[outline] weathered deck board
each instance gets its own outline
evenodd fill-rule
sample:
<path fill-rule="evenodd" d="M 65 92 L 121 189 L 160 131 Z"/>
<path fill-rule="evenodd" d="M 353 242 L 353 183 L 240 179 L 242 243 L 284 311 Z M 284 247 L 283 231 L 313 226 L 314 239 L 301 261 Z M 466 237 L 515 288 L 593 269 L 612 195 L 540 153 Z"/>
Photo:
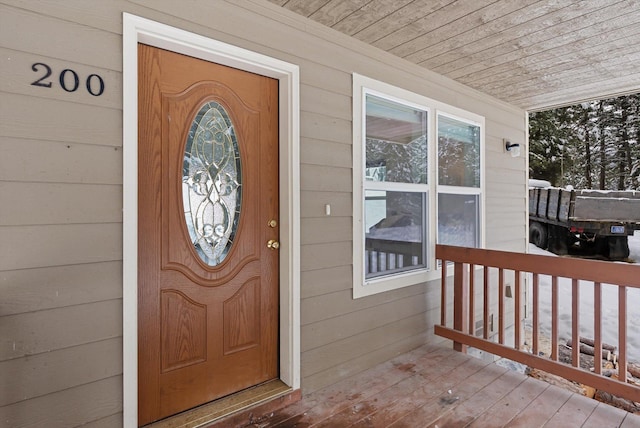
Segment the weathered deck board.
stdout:
<path fill-rule="evenodd" d="M 446 346 L 424 346 L 325 388 L 306 395 L 298 402 L 275 412 L 263 415 L 247 412 L 245 427 L 303 427 L 307 428 L 336 427 L 504 427 L 554 427 L 559 426 L 574 427 L 640 427 L 640 415 L 635 415 L 515 372 L 489 362 L 456 352 Z M 223 419 L 212 427 L 226 426 Z"/>
<path fill-rule="evenodd" d="M 507 371 L 482 389 L 476 389 L 474 394 L 464 401 L 450 412 L 440 417 L 435 423 L 439 426 L 465 425 L 472 422 L 480 413 L 485 411 L 497 401 L 509 394 L 516 388 L 526 379 L 525 375 L 512 371 Z"/>
<path fill-rule="evenodd" d="M 525 408 L 505 426 L 512 427 L 519 427 L 524 426 L 533 427 L 537 426 L 542 427 L 548 420 L 554 414 L 568 401 L 572 394 L 570 391 L 557 388 L 547 388 L 542 394 L 538 396 L 525 407 Z"/>
<path fill-rule="evenodd" d="M 284 426 L 285 422 L 292 426 L 298 423 L 310 423 L 323 420 L 331 415 L 339 412 L 357 402 L 381 391 L 411 375 L 407 370 L 418 358 L 427 356 L 431 357 L 436 361 L 441 358 L 445 358 L 447 354 L 423 347 L 381 364 L 370 370 L 344 380 L 307 396 L 301 401 L 274 414 L 265 427 L 276 426 Z"/>
<path fill-rule="evenodd" d="M 398 417 L 392 417 L 393 413 L 385 415 L 382 411 L 391 409 L 393 405 L 402 397 L 407 397 L 417 390 L 420 397 L 430 396 L 436 399 L 434 392 L 439 392 L 439 396 L 446 394 L 448 387 L 452 388 L 467 377 L 473 375 L 486 364 L 480 361 L 456 359 L 447 359 L 437 364 L 445 367 L 441 376 L 437 378 L 440 384 L 444 381 L 445 386 L 439 390 L 431 387 L 425 388 L 430 382 L 425 382 L 427 379 L 421 375 L 425 367 L 418 363 L 414 366 L 407 366 L 407 370 L 415 374 L 408 378 L 348 408 L 337 414 L 330 417 L 314 426 L 326 428 L 340 426 L 375 426 L 384 427 L 395 421 Z M 450 396 L 444 395 L 444 400 L 452 400 Z"/>
<path fill-rule="evenodd" d="M 598 403 L 598 405 L 591 414 L 587 421 L 583 424 L 582 428 L 597 428 L 605 426 L 619 426 L 626 417 L 628 413 L 622 412 L 618 409 L 603 403 Z"/>
<path fill-rule="evenodd" d="M 472 359 L 465 363 L 464 367 L 483 367 L 471 375 L 464 370 L 456 370 L 451 373 L 447 373 L 422 387 L 424 392 L 421 397 L 416 397 L 418 404 L 417 408 L 413 411 L 403 415 L 395 421 L 389 421 L 396 427 L 426 426 L 431 423 L 439 424 L 439 419 L 456 407 L 458 403 L 472 393 L 471 389 L 476 388 L 474 381 L 469 379 L 480 380 L 482 384 L 491 381 L 500 376 L 506 369 L 497 366 L 484 361 Z"/>
<path fill-rule="evenodd" d="M 591 416 L 598 405 L 598 402 L 594 400 L 583 400 L 579 395 L 572 395 L 551 419 L 546 423 L 550 426 L 570 426 L 571 424 L 582 425 Z"/>

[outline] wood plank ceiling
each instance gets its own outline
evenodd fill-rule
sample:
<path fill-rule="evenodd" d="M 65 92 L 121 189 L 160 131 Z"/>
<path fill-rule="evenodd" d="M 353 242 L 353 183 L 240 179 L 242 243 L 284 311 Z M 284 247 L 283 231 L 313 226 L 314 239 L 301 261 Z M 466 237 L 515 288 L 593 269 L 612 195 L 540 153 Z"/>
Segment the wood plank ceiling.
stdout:
<path fill-rule="evenodd" d="M 640 0 L 330 0 L 268 0 L 273 3 L 414 63 L 527 110 L 536 110 L 609 96 L 640 92 Z"/>

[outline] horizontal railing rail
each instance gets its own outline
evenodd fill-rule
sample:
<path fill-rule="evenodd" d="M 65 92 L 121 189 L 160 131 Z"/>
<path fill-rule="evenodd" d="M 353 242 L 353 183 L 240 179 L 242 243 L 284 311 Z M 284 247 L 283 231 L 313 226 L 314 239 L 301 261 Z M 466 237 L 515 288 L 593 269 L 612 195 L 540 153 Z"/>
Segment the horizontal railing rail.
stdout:
<path fill-rule="evenodd" d="M 636 402 L 640 402 L 640 387 L 627 382 L 627 290 L 631 288 L 640 289 L 640 266 L 628 264 L 527 254 L 483 249 L 437 245 L 436 257 L 441 263 L 442 272 L 441 291 L 441 323 L 434 327 L 435 334 L 453 340 L 455 350 L 466 352 L 466 347 L 470 346 L 484 351 Z M 604 283 L 617 287 L 618 337 L 618 378 L 606 376 L 602 371 L 603 348 L 602 335 L 602 290 Z M 593 290 L 594 312 L 594 336 L 593 341 L 594 357 L 593 372 L 580 368 L 580 292 L 583 284 L 591 284 Z M 571 283 L 571 366 L 558 360 L 559 304 L 559 278 L 568 278 Z M 551 278 L 551 346 L 550 359 L 539 355 L 540 343 L 540 278 L 545 275 Z M 523 349 L 523 289 L 525 276 L 531 279 L 532 344 L 530 352 Z M 476 295 L 482 294 L 482 337 L 476 336 Z M 513 307 L 507 308 L 506 272 L 513 273 Z M 497 341 L 489 336 L 492 322 L 491 311 L 496 303 L 498 315 Z M 453 302 L 448 301 L 448 271 L 453 267 Z M 513 335 L 507 339 L 507 309 L 512 309 Z M 448 303 L 453 305 L 453 320 L 448 319 Z M 497 280 L 489 273 L 492 268 L 497 274 Z M 491 297 L 497 293 L 497 302 L 491 302 Z M 638 334 L 640 327 L 636 326 L 633 334 Z M 482 282 L 481 294 L 477 282 Z M 513 339 L 513 345 L 506 344 Z M 447 326 L 452 320 L 452 327 Z"/>

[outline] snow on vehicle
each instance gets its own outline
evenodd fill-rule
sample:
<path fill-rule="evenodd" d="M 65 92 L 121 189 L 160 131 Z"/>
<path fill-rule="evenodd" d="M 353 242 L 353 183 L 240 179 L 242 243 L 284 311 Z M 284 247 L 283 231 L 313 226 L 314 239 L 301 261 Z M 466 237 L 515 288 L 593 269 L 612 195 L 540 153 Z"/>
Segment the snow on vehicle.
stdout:
<path fill-rule="evenodd" d="M 529 197 L 529 241 L 539 247 L 560 255 L 568 254 L 570 249 L 577 248 L 588 254 L 598 254 L 613 260 L 623 260 L 629 257 L 628 236 L 633 235 L 635 230 L 640 230 L 640 191 L 610 191 L 566 189 L 551 187 L 549 183 L 539 180 L 530 180 Z"/>

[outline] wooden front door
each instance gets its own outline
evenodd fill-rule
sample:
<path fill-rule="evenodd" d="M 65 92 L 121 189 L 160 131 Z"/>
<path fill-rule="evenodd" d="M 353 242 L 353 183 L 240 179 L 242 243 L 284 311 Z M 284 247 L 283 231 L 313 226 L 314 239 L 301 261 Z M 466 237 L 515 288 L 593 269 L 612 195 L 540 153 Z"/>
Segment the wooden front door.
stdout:
<path fill-rule="evenodd" d="M 138 347 L 139 425 L 152 422 L 278 377 L 278 80 L 139 44 L 138 259 Z"/>

